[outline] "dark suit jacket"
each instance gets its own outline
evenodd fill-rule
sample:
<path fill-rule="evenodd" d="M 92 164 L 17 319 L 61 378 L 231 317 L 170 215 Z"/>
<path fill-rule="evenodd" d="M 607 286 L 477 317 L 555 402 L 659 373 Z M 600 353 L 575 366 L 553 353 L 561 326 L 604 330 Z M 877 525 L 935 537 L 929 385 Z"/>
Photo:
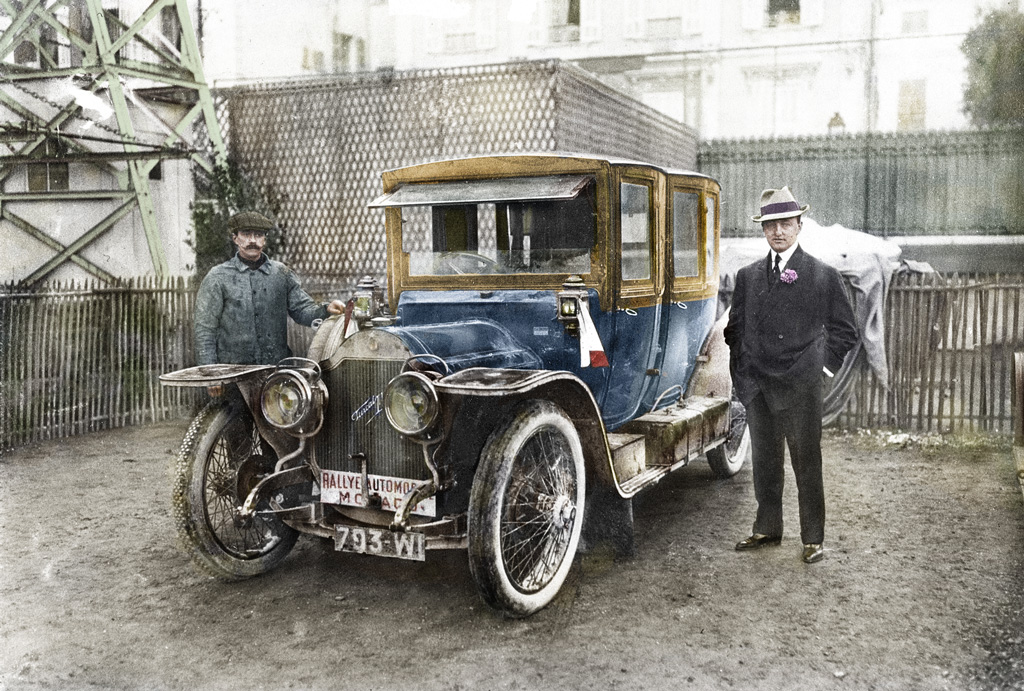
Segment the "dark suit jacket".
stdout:
<path fill-rule="evenodd" d="M 823 365 L 837 374 L 846 354 L 855 344 L 858 337 L 851 307 L 845 293 L 840 275 L 836 270 L 806 253 L 798 246 L 785 268 L 796 273 L 796 279 L 790 284 L 770 277 L 769 256 L 740 269 L 737 276 L 725 339 L 731 350 L 731 367 L 735 391 L 741 402 L 748 405 L 758 392 L 762 392 L 770 408 L 776 411 L 786 409 L 807 395 L 820 395 Z"/>

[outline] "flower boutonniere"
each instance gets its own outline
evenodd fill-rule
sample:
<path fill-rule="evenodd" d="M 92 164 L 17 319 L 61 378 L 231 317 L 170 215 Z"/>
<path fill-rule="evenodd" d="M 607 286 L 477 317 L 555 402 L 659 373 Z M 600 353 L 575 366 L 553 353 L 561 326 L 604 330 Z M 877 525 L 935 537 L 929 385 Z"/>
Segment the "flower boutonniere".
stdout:
<path fill-rule="evenodd" d="M 782 272 L 780 276 L 780 280 L 785 283 L 790 284 L 794 283 L 798 279 L 798 274 L 792 269 L 787 269 Z"/>

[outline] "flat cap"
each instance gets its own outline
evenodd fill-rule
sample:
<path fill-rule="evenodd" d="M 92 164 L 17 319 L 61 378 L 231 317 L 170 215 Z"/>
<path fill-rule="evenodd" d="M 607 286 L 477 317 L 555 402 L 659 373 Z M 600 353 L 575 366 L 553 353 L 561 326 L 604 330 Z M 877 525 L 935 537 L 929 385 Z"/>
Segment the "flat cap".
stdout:
<path fill-rule="evenodd" d="M 250 211 L 245 211 L 234 214 L 228 221 L 228 230 L 233 234 L 244 230 L 260 232 L 266 233 L 274 228 L 273 222 L 265 216 L 259 213 Z"/>

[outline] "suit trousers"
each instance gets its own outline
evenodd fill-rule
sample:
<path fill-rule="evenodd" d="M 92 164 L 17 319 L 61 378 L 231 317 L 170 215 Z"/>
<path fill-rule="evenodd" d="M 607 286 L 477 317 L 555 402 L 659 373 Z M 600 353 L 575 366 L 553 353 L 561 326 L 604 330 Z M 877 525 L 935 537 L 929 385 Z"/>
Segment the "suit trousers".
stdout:
<path fill-rule="evenodd" d="M 751 436 L 753 477 L 755 494 L 758 506 L 753 532 L 771 536 L 781 536 L 783 532 L 783 493 L 785 474 L 784 463 L 785 447 L 788 446 L 797 486 L 802 544 L 822 543 L 824 536 L 825 506 L 822 472 L 821 437 L 822 399 L 821 387 L 817 387 L 801 397 L 796 405 L 780 410 L 772 410 L 761 392 L 747 405 L 747 420 Z"/>

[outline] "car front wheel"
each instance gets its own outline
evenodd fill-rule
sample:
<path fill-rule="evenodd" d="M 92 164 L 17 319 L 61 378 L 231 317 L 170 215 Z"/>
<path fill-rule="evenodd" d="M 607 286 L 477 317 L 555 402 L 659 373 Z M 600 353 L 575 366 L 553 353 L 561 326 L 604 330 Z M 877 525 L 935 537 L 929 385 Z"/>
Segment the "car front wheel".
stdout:
<path fill-rule="evenodd" d="M 469 521 L 469 559 L 471 572 L 483 598 L 489 605 L 510 616 L 523 617 L 540 610 L 555 597 L 572 566 L 579 540 L 584 512 L 585 474 L 582 447 L 573 423 L 556 405 L 545 401 L 530 401 L 514 410 L 511 419 L 493 433 L 485 445 L 471 491 Z"/>
<path fill-rule="evenodd" d="M 285 558 L 296 542 L 299 533 L 265 511 L 271 507 L 265 501 L 258 505 L 254 516 L 240 517 L 239 508 L 253 487 L 275 468 L 276 455 L 259 434 L 248 410 L 241 404 L 211 403 L 196 416 L 186 434 L 177 462 L 173 492 L 173 506 L 180 544 L 197 566 L 207 573 L 223 580 L 237 580 L 257 575 L 270 570 Z"/>

